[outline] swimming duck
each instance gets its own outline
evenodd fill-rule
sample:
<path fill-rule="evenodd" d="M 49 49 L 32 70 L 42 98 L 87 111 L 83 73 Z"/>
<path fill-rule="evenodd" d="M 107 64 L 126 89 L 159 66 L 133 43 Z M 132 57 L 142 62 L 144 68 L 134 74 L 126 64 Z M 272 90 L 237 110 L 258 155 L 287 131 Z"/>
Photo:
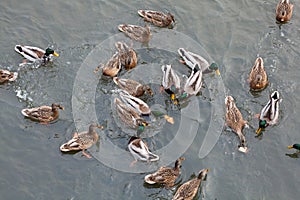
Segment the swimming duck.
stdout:
<path fill-rule="evenodd" d="M 138 14 L 142 17 L 143 17 L 145 21 L 150 22 L 156 26 L 161 27 L 166 27 L 173 28 L 175 22 L 174 17 L 171 13 L 168 13 L 166 14 L 162 12 L 149 10 L 138 10 Z"/>
<path fill-rule="evenodd" d="M 30 46 L 16 45 L 15 47 L 15 51 L 19 53 L 28 60 L 34 62 L 38 60 L 42 60 L 43 62 L 47 62 L 51 60 L 51 55 L 58 57 L 60 55 L 53 50 L 54 49 L 48 48 L 45 50 L 41 49 L 37 47 Z"/>
<path fill-rule="evenodd" d="M 128 148 L 130 152 L 133 156 L 135 159 L 135 161 L 139 160 L 144 161 L 151 162 L 159 160 L 159 156 L 154 154 L 153 153 L 149 151 L 147 144 L 140 138 L 133 136 L 132 136 L 128 143 Z"/>
<path fill-rule="evenodd" d="M 18 75 L 18 73 L 16 72 L 11 72 L 7 70 L 1 69 L 0 70 L 0 84 L 8 81 L 15 81 Z"/>
<path fill-rule="evenodd" d="M 184 87 L 184 91 L 189 95 L 195 95 L 200 91 L 202 84 L 202 71 L 201 69 L 195 72 L 195 70 L 192 70 L 191 73 L 190 77 L 187 80 Z M 197 63 L 196 63 L 195 65 L 200 65 Z M 196 66 L 193 68 L 198 67 Z"/>
<path fill-rule="evenodd" d="M 249 81 L 251 91 L 252 90 L 261 90 L 265 88 L 267 86 L 268 82 L 268 78 L 265 70 L 264 67 L 263 59 L 260 57 L 259 56 L 256 60 L 254 65 L 251 70 L 248 81 Z"/>
<path fill-rule="evenodd" d="M 104 76 L 105 75 L 108 76 L 113 77 L 117 75 L 121 68 L 121 63 L 118 51 L 117 53 L 114 54 L 104 66 L 99 66 L 96 68 L 102 68 L 102 72 Z"/>
<path fill-rule="evenodd" d="M 146 183 L 151 184 L 155 184 L 157 183 L 167 185 L 165 186 L 170 187 L 174 186 L 174 184 L 181 172 L 181 162 L 186 159 L 184 157 L 180 157 L 180 158 L 176 160 L 175 165 L 173 168 L 169 167 L 160 167 L 159 170 L 154 173 L 147 175 L 146 175 L 144 179 Z"/>
<path fill-rule="evenodd" d="M 121 98 L 126 104 L 128 106 L 136 110 L 139 114 L 144 115 L 148 115 L 152 112 L 151 111 L 148 105 L 142 100 L 129 94 L 127 91 L 123 90 L 122 89 L 119 93 L 119 94 Z"/>
<path fill-rule="evenodd" d="M 116 110 L 122 122 L 132 128 L 137 128 L 142 131 L 143 131 L 145 126 L 148 126 L 148 124 L 144 119 L 140 117 L 139 113 L 134 109 L 128 106 L 119 99 L 115 97 L 114 101 L 115 107 L 116 105 Z"/>
<path fill-rule="evenodd" d="M 204 169 L 200 171 L 197 177 L 190 180 L 179 187 L 176 192 L 172 200 L 192 200 L 196 195 L 198 191 L 198 189 L 202 181 L 206 176 L 209 171 L 209 169 Z"/>
<path fill-rule="evenodd" d="M 59 113 L 58 109 L 64 110 L 64 108 L 58 104 L 53 104 L 50 106 L 42 106 L 34 108 L 30 108 L 22 109 L 21 113 L 26 117 L 34 121 L 37 121 L 43 123 L 49 123 L 54 121 L 59 118 Z"/>
<path fill-rule="evenodd" d="M 142 43 L 146 43 L 149 42 L 150 38 L 150 27 L 147 25 L 144 27 L 139 26 L 135 25 L 124 24 L 120 24 L 118 27 L 118 29 L 122 32 L 123 32 L 130 38 L 134 40 L 138 41 Z"/>
<path fill-rule="evenodd" d="M 66 143 L 65 143 L 60 146 L 60 150 L 63 152 L 67 152 L 72 151 L 82 150 L 82 154 L 88 158 L 91 158 L 91 156 L 87 153 L 84 151 L 87 149 L 97 142 L 99 137 L 95 129 L 98 128 L 102 129 L 103 127 L 94 123 L 89 126 L 89 130 L 84 132 L 76 133 L 75 132 L 73 138 Z"/>
<path fill-rule="evenodd" d="M 256 132 L 256 134 L 259 134 L 262 130 L 263 129 L 270 125 L 276 125 L 274 124 L 278 123 L 279 115 L 279 104 L 280 100 L 279 93 L 278 91 L 274 91 L 270 96 L 270 99 L 266 105 L 261 111 L 260 115 L 259 116 L 259 127 Z"/>
<path fill-rule="evenodd" d="M 201 69 L 204 74 L 213 72 L 214 70 L 218 76 L 219 74 L 220 76 L 220 72 L 217 64 L 215 63 L 213 63 L 209 64 L 208 61 L 201 56 L 186 50 L 183 48 L 179 48 L 178 51 L 179 55 L 181 56 L 183 60 L 179 61 L 186 65 L 193 70 L 195 66 L 196 62 L 198 64 L 196 70 Z"/>
<path fill-rule="evenodd" d="M 120 60 L 122 65 L 127 69 L 130 69 L 134 68 L 137 64 L 137 55 L 133 48 L 129 48 L 125 43 L 121 42 L 117 42 L 115 45 L 119 53 Z"/>
<path fill-rule="evenodd" d="M 172 65 L 163 65 L 161 68 L 163 73 L 162 86 L 165 91 L 169 94 L 171 95 L 171 100 L 175 100 L 175 94 L 180 88 L 180 79 L 176 73 L 173 70 L 171 66 Z"/>
<path fill-rule="evenodd" d="M 279 0 L 281 1 L 277 4 L 276 11 L 276 20 L 280 22 L 286 22 L 290 20 L 292 16 L 293 8 L 293 4 L 290 3 L 289 0 Z"/>
<path fill-rule="evenodd" d="M 292 149 L 293 148 L 297 150 L 300 150 L 300 144 L 294 144 L 290 146 L 288 146 L 288 149 Z"/>
<path fill-rule="evenodd" d="M 148 94 L 152 96 L 153 95 L 153 91 L 151 89 L 148 85 L 143 85 L 136 81 L 129 79 L 123 79 L 116 77 L 113 78 L 114 83 L 120 87 L 122 89 L 126 91 L 131 95 L 135 97 L 137 97 L 142 96 L 147 90 Z"/>
<path fill-rule="evenodd" d="M 242 132 L 243 127 L 246 126 L 247 126 L 247 121 L 244 120 L 241 113 L 238 108 L 237 108 L 233 98 L 234 97 L 228 96 L 225 99 L 226 113 L 225 118 L 226 116 L 226 122 L 227 126 L 231 128 L 238 136 L 240 140 L 240 144 L 238 150 L 241 152 L 246 153 L 248 150 L 246 146 L 246 141 L 245 137 Z"/>

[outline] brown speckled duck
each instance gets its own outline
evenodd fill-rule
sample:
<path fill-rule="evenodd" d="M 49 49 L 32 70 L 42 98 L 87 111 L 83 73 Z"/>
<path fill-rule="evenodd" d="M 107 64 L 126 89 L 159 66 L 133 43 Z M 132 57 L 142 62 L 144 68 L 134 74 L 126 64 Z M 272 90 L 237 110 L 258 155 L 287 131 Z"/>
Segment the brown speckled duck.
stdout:
<path fill-rule="evenodd" d="M 249 81 L 250 89 L 256 91 L 263 90 L 268 84 L 268 79 L 267 74 L 264 68 L 264 66 L 263 59 L 260 57 L 259 56 L 256 60 L 254 65 L 251 70 L 248 81 Z"/>
<path fill-rule="evenodd" d="M 147 26 L 143 27 L 135 25 L 124 24 L 120 24 L 118 27 L 118 29 L 122 32 L 123 32 L 130 38 L 134 40 L 138 41 L 142 43 L 146 43 L 149 42 L 151 34 L 150 31 L 150 27 L 146 25 Z"/>
<path fill-rule="evenodd" d="M 150 22 L 156 26 L 161 27 L 166 27 L 173 28 L 175 22 L 174 17 L 171 13 L 168 13 L 166 14 L 162 12 L 150 10 L 138 10 L 138 14 L 142 17 L 143 17 L 145 21 Z"/>
<path fill-rule="evenodd" d="M 147 90 L 148 94 L 152 96 L 153 95 L 153 91 L 151 89 L 148 85 L 143 85 L 140 83 L 136 81 L 129 79 L 124 79 L 116 77 L 113 78 L 114 83 L 120 87 L 122 89 L 126 91 L 131 95 L 135 97 L 139 97 L 143 95 Z"/>
<path fill-rule="evenodd" d="M 276 11 L 276 20 L 280 22 L 286 22 L 290 20 L 292 16 L 293 10 L 293 4 L 290 3 L 289 0 L 279 0 L 281 1 L 277 4 Z"/>
<path fill-rule="evenodd" d="M 0 70 L 0 84 L 10 81 L 11 83 L 11 81 L 15 81 L 18 75 L 18 73 L 16 72 L 11 72 L 7 70 L 1 69 Z"/>
<path fill-rule="evenodd" d="M 136 67 L 137 63 L 137 55 L 134 49 L 127 46 L 125 43 L 121 42 L 116 42 L 115 45 L 119 53 L 119 56 L 121 63 L 125 68 L 126 69 L 131 69 L 135 67 Z"/>

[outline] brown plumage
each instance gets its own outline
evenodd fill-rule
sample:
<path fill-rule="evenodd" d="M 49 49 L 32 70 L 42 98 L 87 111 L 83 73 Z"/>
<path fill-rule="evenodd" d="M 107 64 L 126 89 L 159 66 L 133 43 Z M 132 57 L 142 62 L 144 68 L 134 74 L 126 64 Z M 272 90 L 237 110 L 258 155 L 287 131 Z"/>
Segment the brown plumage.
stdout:
<path fill-rule="evenodd" d="M 119 53 L 119 56 L 121 63 L 126 69 L 130 69 L 134 68 L 137 64 L 137 55 L 134 49 L 133 48 L 129 48 L 126 44 L 121 42 L 117 42 L 115 45 Z"/>
<path fill-rule="evenodd" d="M 180 157 L 180 158 L 176 160 L 175 165 L 173 168 L 169 167 L 160 167 L 159 170 L 154 173 L 150 174 L 145 176 L 144 180 L 149 184 L 154 184 L 156 183 L 163 184 L 167 187 L 171 187 L 175 185 L 174 184 L 181 172 L 181 162 L 186 159 L 182 157 Z"/>
<path fill-rule="evenodd" d="M 166 14 L 162 12 L 149 10 L 139 10 L 138 13 L 141 17 L 143 17 L 145 21 L 150 22 L 156 26 L 161 27 L 168 27 L 173 28 L 175 22 L 174 17 L 171 13 L 168 13 Z"/>
<path fill-rule="evenodd" d="M 256 60 L 254 65 L 251 70 L 248 81 L 249 81 L 250 89 L 253 90 L 260 90 L 264 89 L 267 85 L 268 83 L 268 79 L 267 74 L 264 68 L 264 66 L 263 59 L 260 57 L 259 56 Z"/>
<path fill-rule="evenodd" d="M 226 113 L 225 118 L 226 116 L 226 122 L 227 126 L 231 128 L 238 136 L 240 140 L 239 152 L 240 151 L 244 153 L 246 153 L 247 152 L 246 141 L 245 137 L 242 132 L 243 127 L 247 125 L 247 121 L 244 120 L 241 113 L 238 108 L 237 108 L 233 98 L 234 97 L 228 96 L 225 99 Z"/>
<path fill-rule="evenodd" d="M 205 169 L 201 170 L 196 178 L 194 178 L 180 186 L 177 190 L 172 200 L 192 200 L 196 195 L 198 191 L 198 189 L 203 179 L 205 178 L 207 173 L 208 173 L 209 169 Z"/>
<path fill-rule="evenodd" d="M 150 32 L 150 28 L 147 24 L 145 27 L 143 27 L 135 25 L 124 24 L 120 24 L 118 27 L 118 29 L 122 32 L 123 32 L 130 38 L 134 40 L 138 41 L 142 43 L 145 43 L 149 42 L 151 34 Z"/>
<path fill-rule="evenodd" d="M 141 96 L 147 91 L 149 95 L 153 95 L 153 91 L 151 89 L 148 85 L 143 85 L 136 81 L 129 79 L 121 79 L 117 77 L 114 77 L 113 80 L 117 86 L 118 85 L 121 89 L 125 90 L 131 95 L 135 97 L 139 97 Z"/>
<path fill-rule="evenodd" d="M 19 73 L 13 72 L 11 72 L 7 70 L 1 69 L 0 70 L 0 83 L 3 83 L 9 81 L 13 81 L 17 78 L 18 74 Z"/>
<path fill-rule="evenodd" d="M 58 109 L 60 109 L 64 110 L 65 109 L 61 106 L 57 104 L 52 104 L 52 106 L 39 106 L 41 107 L 23 109 L 21 112 L 24 116 L 34 121 L 42 122 L 43 123 L 47 123 L 55 121 L 59 117 L 59 113 Z"/>
<path fill-rule="evenodd" d="M 290 20 L 292 16 L 293 10 L 293 4 L 290 3 L 289 0 L 279 0 L 281 1 L 277 4 L 276 11 L 276 20 L 280 22 L 286 22 Z"/>
<path fill-rule="evenodd" d="M 102 68 L 102 71 L 103 75 L 104 75 L 108 76 L 113 77 L 117 75 L 121 68 L 121 63 L 120 58 L 118 53 L 115 53 L 109 60 Z"/>

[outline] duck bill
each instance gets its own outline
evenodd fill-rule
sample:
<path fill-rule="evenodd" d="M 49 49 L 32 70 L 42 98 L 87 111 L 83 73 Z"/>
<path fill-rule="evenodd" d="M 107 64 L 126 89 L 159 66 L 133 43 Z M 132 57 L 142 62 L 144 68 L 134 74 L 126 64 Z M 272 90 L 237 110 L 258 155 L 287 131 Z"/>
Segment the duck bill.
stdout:
<path fill-rule="evenodd" d="M 55 52 L 52 54 L 56 57 L 59 57 L 59 54 L 56 52 Z"/>
<path fill-rule="evenodd" d="M 293 148 L 293 146 L 289 146 L 286 148 L 291 149 Z"/>
<path fill-rule="evenodd" d="M 219 77 L 220 75 L 220 70 L 218 69 L 217 68 L 216 73 Z"/>
<path fill-rule="evenodd" d="M 262 129 L 263 128 L 258 128 L 256 131 L 256 133 L 257 135 L 261 133 Z"/>

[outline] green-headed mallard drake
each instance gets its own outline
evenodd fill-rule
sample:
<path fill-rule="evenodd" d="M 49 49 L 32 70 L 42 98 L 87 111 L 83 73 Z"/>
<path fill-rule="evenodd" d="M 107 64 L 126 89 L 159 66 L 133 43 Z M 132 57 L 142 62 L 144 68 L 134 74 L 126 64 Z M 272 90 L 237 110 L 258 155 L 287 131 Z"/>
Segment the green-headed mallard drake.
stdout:
<path fill-rule="evenodd" d="M 135 97 L 137 97 L 142 96 L 147 90 L 148 94 L 152 96 L 153 95 L 153 91 L 151 89 L 148 85 L 143 85 L 136 81 L 129 79 L 124 79 L 116 77 L 113 78 L 114 83 L 120 87 L 122 89 L 126 91 L 131 95 Z"/>
<path fill-rule="evenodd" d="M 250 89 L 255 91 L 264 89 L 268 84 L 268 79 L 267 74 L 264 68 L 264 66 L 263 59 L 260 57 L 259 56 L 256 60 L 254 65 L 251 70 L 248 81 L 249 81 Z"/>
<path fill-rule="evenodd" d="M 104 76 L 105 75 L 108 76 L 113 77 L 117 75 L 121 68 L 121 63 L 118 51 L 117 53 L 114 54 L 104 66 L 99 66 L 96 68 L 102 68 L 102 72 Z"/>
<path fill-rule="evenodd" d="M 290 146 L 288 146 L 288 149 L 293 149 L 300 150 L 300 144 L 294 144 Z"/>
<path fill-rule="evenodd" d="M 128 148 L 130 152 L 133 156 L 135 159 L 135 161 L 139 160 L 144 161 L 151 162 L 159 160 L 159 156 L 154 154 L 153 153 L 149 151 L 147 144 L 140 138 L 133 136 L 132 136 L 128 143 Z"/>
<path fill-rule="evenodd" d="M 134 68 L 137 64 L 137 55 L 134 49 L 133 48 L 129 48 L 125 43 L 121 42 L 116 42 L 115 45 L 118 51 L 121 63 L 126 69 L 130 69 Z"/>
<path fill-rule="evenodd" d="M 156 26 L 161 27 L 166 27 L 173 28 L 175 23 L 174 16 L 170 13 L 165 14 L 165 13 L 157 11 L 147 10 L 138 10 L 138 14 L 142 17 L 143 17 L 145 21 L 150 22 Z"/>
<path fill-rule="evenodd" d="M 124 24 L 120 24 L 118 27 L 118 29 L 122 32 L 123 32 L 130 38 L 134 40 L 138 41 L 142 43 L 145 43 L 149 42 L 151 34 L 150 32 L 150 28 L 147 24 L 145 27 L 143 27 L 135 25 Z"/>
<path fill-rule="evenodd" d="M 198 189 L 202 181 L 206 176 L 209 171 L 209 169 L 202 169 L 199 173 L 197 177 L 190 180 L 180 186 L 177 190 L 172 200 L 192 200 L 196 195 L 198 191 Z"/>
<path fill-rule="evenodd" d="M 60 55 L 53 50 L 54 49 L 48 48 L 45 50 L 41 49 L 37 47 L 30 46 L 16 45 L 15 47 L 15 51 L 19 53 L 28 60 L 34 62 L 38 60 L 40 60 L 44 62 L 47 62 L 51 60 L 51 55 L 58 57 Z"/>
<path fill-rule="evenodd" d="M 139 113 L 134 109 L 133 108 L 128 106 L 119 99 L 115 97 L 114 102 L 118 115 L 123 123 L 132 128 L 139 128 L 142 132 L 142 129 L 143 131 L 145 126 L 148 126 L 148 124 L 144 119 L 140 117 Z"/>
<path fill-rule="evenodd" d="M 289 0 L 279 0 L 281 1 L 277 4 L 276 11 L 276 20 L 280 22 L 286 22 L 290 20 L 292 16 L 293 8 L 293 4 L 290 3 Z"/>
<path fill-rule="evenodd" d="M 175 95 L 178 91 L 180 88 L 180 79 L 176 73 L 174 71 L 171 66 L 172 65 L 163 65 L 161 68 L 163 73 L 162 86 L 165 91 L 169 94 L 171 95 L 171 99 L 174 100 L 175 100 Z"/>
<path fill-rule="evenodd" d="M 181 56 L 183 60 L 181 62 L 187 65 L 187 66 L 193 70 L 195 66 L 196 63 L 198 63 L 197 67 L 199 67 L 196 69 L 201 69 L 203 74 L 210 73 L 214 71 L 215 71 L 217 75 L 220 75 L 220 73 L 218 65 L 215 63 L 213 63 L 209 64 L 207 60 L 202 57 L 201 56 L 186 50 L 183 48 L 179 48 L 178 51 L 179 55 Z"/>
<path fill-rule="evenodd" d="M 248 150 L 246 146 L 246 141 L 245 137 L 242 132 L 242 128 L 243 130 L 244 126 L 247 126 L 247 121 L 244 120 L 241 113 L 237 107 L 232 96 L 227 96 L 225 99 L 226 113 L 225 118 L 226 116 L 226 122 L 227 126 L 231 128 L 238 136 L 240 140 L 240 144 L 238 150 L 241 152 L 246 153 Z"/>
<path fill-rule="evenodd" d="M 262 130 L 263 129 L 270 125 L 276 125 L 274 124 L 278 123 L 279 115 L 279 104 L 280 100 L 279 93 L 278 91 L 274 91 L 270 96 L 270 99 L 263 109 L 262 109 L 260 114 L 259 117 L 259 127 L 256 132 L 256 134 L 259 134 Z"/>
<path fill-rule="evenodd" d="M 1 69 L 0 70 L 0 84 L 8 81 L 15 81 L 18 75 L 18 73 L 16 72 L 11 72 L 7 70 Z"/>
<path fill-rule="evenodd" d="M 65 143 L 60 146 L 60 150 L 63 152 L 75 151 L 82 150 L 83 155 L 87 157 L 87 158 L 91 158 L 91 156 L 87 153 L 84 151 L 87 149 L 97 142 L 99 137 L 95 129 L 98 128 L 102 129 L 103 127 L 94 123 L 89 126 L 89 130 L 84 132 L 76 133 L 75 132 L 73 138 L 66 143 Z"/>
<path fill-rule="evenodd" d="M 122 89 L 119 93 L 119 94 L 121 98 L 126 104 L 128 106 L 136 110 L 139 114 L 144 115 L 148 115 L 152 112 L 151 111 L 148 105 L 142 100 L 129 94 L 127 91 L 123 90 Z"/>
<path fill-rule="evenodd" d="M 42 106 L 34 108 L 30 108 L 22 109 L 21 113 L 26 117 L 34 121 L 37 121 L 43 123 L 49 123 L 54 121 L 59 118 L 59 113 L 58 109 L 64 110 L 64 108 L 58 104 L 53 104 L 50 106 Z"/>
<path fill-rule="evenodd" d="M 200 91 L 202 84 L 202 71 L 201 69 L 197 71 L 193 70 L 192 69 L 190 77 L 186 80 L 186 82 L 184 88 L 185 93 L 191 96 L 191 95 L 195 95 Z M 199 64 L 194 64 L 197 65 Z M 197 67 L 196 65 L 195 68 Z"/>
<path fill-rule="evenodd" d="M 174 184 L 181 172 L 181 162 L 186 159 L 183 157 L 181 157 L 175 161 L 175 165 L 172 169 L 172 167 L 161 167 L 154 173 L 147 175 L 146 175 L 144 179 L 146 183 L 151 184 L 157 184 L 155 183 L 163 184 L 167 187 L 171 187 L 175 185 Z"/>

